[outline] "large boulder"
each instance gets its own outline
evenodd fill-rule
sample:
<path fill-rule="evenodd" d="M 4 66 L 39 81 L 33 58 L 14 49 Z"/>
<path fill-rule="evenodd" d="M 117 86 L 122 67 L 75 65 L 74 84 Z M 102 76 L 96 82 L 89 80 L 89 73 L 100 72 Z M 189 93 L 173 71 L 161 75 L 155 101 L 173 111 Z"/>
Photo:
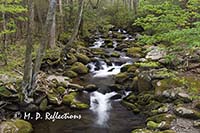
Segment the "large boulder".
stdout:
<path fill-rule="evenodd" d="M 127 49 L 127 54 L 128 56 L 137 57 L 141 57 L 142 55 L 142 48 L 138 47 L 132 47 Z"/>
<path fill-rule="evenodd" d="M 31 133 L 33 130 L 32 126 L 29 122 L 19 119 L 11 119 L 13 120 L 8 120 L 4 122 L 0 123 L 0 133 Z"/>
<path fill-rule="evenodd" d="M 65 58 L 66 58 L 66 64 L 71 65 L 76 62 L 77 62 L 77 59 L 75 55 L 71 53 L 70 53 L 68 54 L 67 54 Z"/>
<path fill-rule="evenodd" d="M 89 70 L 88 69 L 85 65 L 80 62 L 77 62 L 73 64 L 71 68 L 71 70 L 79 74 L 87 74 Z"/>
<path fill-rule="evenodd" d="M 88 56 L 84 54 L 79 53 L 75 55 L 79 62 L 80 62 L 84 64 L 88 64 L 90 62 L 90 58 Z"/>
<path fill-rule="evenodd" d="M 163 50 L 161 50 L 161 48 L 157 46 L 151 46 L 149 49 L 149 51 L 146 56 L 145 58 L 148 59 L 155 61 L 159 61 L 157 60 L 164 58 L 166 54 L 167 53 Z"/>
<path fill-rule="evenodd" d="M 176 107 L 174 111 L 175 111 L 176 114 L 182 117 L 187 118 L 196 119 L 200 119 L 200 111 L 199 111 L 192 109 L 181 106 L 177 106 L 179 107 Z"/>

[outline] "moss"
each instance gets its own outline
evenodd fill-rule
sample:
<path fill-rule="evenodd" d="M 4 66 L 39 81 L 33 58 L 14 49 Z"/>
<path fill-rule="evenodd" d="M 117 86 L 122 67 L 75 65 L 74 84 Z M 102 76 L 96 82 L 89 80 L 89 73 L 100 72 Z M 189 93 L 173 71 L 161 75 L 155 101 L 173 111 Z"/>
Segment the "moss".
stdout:
<path fill-rule="evenodd" d="M 0 96 L 7 97 L 13 96 L 12 95 L 12 94 L 8 89 L 7 91 L 6 87 L 2 86 L 0 86 Z"/>
<path fill-rule="evenodd" d="M 65 62 L 69 65 L 73 64 L 73 63 L 77 62 L 77 59 L 74 54 L 70 53 L 66 55 L 67 61 Z"/>
<path fill-rule="evenodd" d="M 0 132 L 3 133 L 31 133 L 33 130 L 32 125 L 28 122 L 23 120 L 17 119 L 15 120 L 8 120 L 6 121 L 1 123 L 0 126 Z"/>
<path fill-rule="evenodd" d="M 130 133 L 156 133 L 152 131 L 147 129 L 137 129 L 135 130 L 134 130 Z"/>
<path fill-rule="evenodd" d="M 159 123 L 157 123 L 153 121 L 148 121 L 147 124 L 147 128 L 154 130 L 158 129 L 163 130 L 169 129 L 171 124 L 170 122 L 163 121 Z"/>
<path fill-rule="evenodd" d="M 132 48 L 128 48 L 127 51 L 127 55 L 134 57 L 141 57 L 141 55 L 142 49 L 139 47 L 130 47 Z"/>
<path fill-rule="evenodd" d="M 88 64 L 90 62 L 90 58 L 87 56 L 83 54 L 79 53 L 78 53 L 75 55 L 79 62 L 83 63 L 84 64 Z"/>
<path fill-rule="evenodd" d="M 113 52 L 111 55 L 111 57 L 114 57 L 119 58 L 120 56 L 121 55 L 117 52 Z"/>
<path fill-rule="evenodd" d="M 176 117 L 174 115 L 170 114 L 164 114 L 166 113 L 162 114 L 159 114 L 154 116 L 150 116 L 152 117 L 147 118 L 147 121 L 153 121 L 157 123 L 159 123 L 163 121 L 170 122 L 171 123 Z"/>
<path fill-rule="evenodd" d="M 115 78 L 116 83 L 123 83 L 124 82 L 129 78 L 128 73 L 120 73 L 116 75 Z"/>
<path fill-rule="evenodd" d="M 133 111 L 133 113 L 139 113 L 140 111 L 136 105 L 136 104 L 131 103 L 123 100 L 122 103 L 124 105 L 129 109 Z"/>
<path fill-rule="evenodd" d="M 74 78 L 78 76 L 78 74 L 76 72 L 69 70 L 67 71 L 62 75 L 65 76 L 66 76 L 70 78 Z"/>
<path fill-rule="evenodd" d="M 73 64 L 71 68 L 71 70 L 79 74 L 87 74 L 88 73 L 88 69 L 85 65 L 80 62 L 77 62 Z"/>
<path fill-rule="evenodd" d="M 147 124 L 147 128 L 152 129 L 158 129 L 160 124 L 152 121 L 148 121 Z"/>
<path fill-rule="evenodd" d="M 160 67 L 160 63 L 156 62 L 142 62 L 138 63 L 135 63 L 136 66 L 146 68 L 156 68 Z"/>
<path fill-rule="evenodd" d="M 63 99 L 63 103 L 66 104 L 71 104 L 74 100 L 77 95 L 77 93 L 75 92 L 73 92 L 67 95 L 64 95 Z"/>
<path fill-rule="evenodd" d="M 52 92 L 53 93 L 48 93 L 47 95 L 49 102 L 55 104 L 59 104 L 57 105 L 61 104 L 61 100 L 60 102 L 59 97 L 56 93 Z"/>
<path fill-rule="evenodd" d="M 78 102 L 74 102 L 74 100 L 71 104 L 71 107 L 78 109 L 88 109 L 89 107 L 89 105 L 84 103 Z"/>
<path fill-rule="evenodd" d="M 76 96 L 79 94 L 77 92 L 73 92 L 69 94 L 64 96 L 63 99 L 63 103 L 69 105 L 70 105 L 71 108 L 80 109 L 88 109 L 89 107 L 89 105 L 78 101 L 76 100 Z"/>
<path fill-rule="evenodd" d="M 47 109 L 48 103 L 47 99 L 45 97 L 44 101 L 43 99 L 39 106 L 39 108 L 41 111 L 45 111 Z"/>
<path fill-rule="evenodd" d="M 63 86 L 60 86 L 56 89 L 59 94 L 63 95 L 64 94 L 66 90 Z"/>

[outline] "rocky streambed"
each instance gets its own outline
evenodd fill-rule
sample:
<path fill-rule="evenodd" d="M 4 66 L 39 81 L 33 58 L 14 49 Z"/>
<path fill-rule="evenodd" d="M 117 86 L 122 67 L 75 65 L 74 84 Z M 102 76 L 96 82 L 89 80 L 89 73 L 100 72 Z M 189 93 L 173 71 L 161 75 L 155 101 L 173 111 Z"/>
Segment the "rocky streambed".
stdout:
<path fill-rule="evenodd" d="M 105 34 L 96 33 L 90 37 L 84 39 L 87 44 L 80 42 L 75 42 L 74 47 L 70 49 L 68 53 L 65 53 L 64 58 L 60 59 L 57 55 L 50 56 L 45 58 L 41 69 L 42 71 L 37 78 L 37 88 L 33 97 L 33 102 L 27 104 L 20 101 L 20 97 L 24 97 L 20 92 L 19 81 L 3 82 L 0 85 L 1 104 L 0 102 L 2 120 L 16 116 L 15 112 L 20 111 L 21 113 L 28 112 L 35 114 L 37 111 L 43 118 L 37 120 L 33 119 L 29 119 L 29 123 L 25 121 L 17 119 L 9 120 L 5 121 L 0 124 L 0 130 L 2 133 L 8 130 L 15 131 L 28 132 L 32 131 L 36 133 L 45 132 L 75 132 L 80 133 L 84 132 L 88 133 L 92 132 L 107 133 L 124 133 L 128 132 L 137 133 L 200 133 L 200 104 L 199 97 L 200 87 L 199 80 L 200 82 L 199 69 L 200 53 L 198 49 L 191 52 L 185 51 L 178 52 L 169 50 L 164 45 L 148 46 L 142 46 L 137 44 L 137 39 L 141 35 L 137 34 L 130 35 L 124 30 L 113 29 Z M 52 118 L 44 120 L 47 111 Z M 67 113 L 63 118 L 58 116 Z M 58 120 L 59 118 L 64 120 Z"/>

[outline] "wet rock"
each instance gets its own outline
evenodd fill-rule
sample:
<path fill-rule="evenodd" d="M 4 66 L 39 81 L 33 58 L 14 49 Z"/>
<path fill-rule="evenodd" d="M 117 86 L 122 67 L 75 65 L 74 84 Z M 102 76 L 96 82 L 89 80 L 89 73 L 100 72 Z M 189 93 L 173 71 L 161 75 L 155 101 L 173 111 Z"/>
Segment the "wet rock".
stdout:
<path fill-rule="evenodd" d="M 140 111 L 136 104 L 131 103 L 124 100 L 123 99 L 122 104 L 128 108 L 128 109 L 133 111 L 133 113 L 139 113 Z"/>
<path fill-rule="evenodd" d="M 129 46 L 126 44 L 121 44 L 117 45 L 118 46 L 114 49 L 118 51 L 123 51 L 123 49 L 125 49 Z"/>
<path fill-rule="evenodd" d="M 109 56 L 119 58 L 120 56 L 121 55 L 117 52 L 114 52 Z"/>
<path fill-rule="evenodd" d="M 120 72 L 125 72 L 133 65 L 129 64 L 124 66 L 120 69 Z"/>
<path fill-rule="evenodd" d="M 60 87 L 56 88 L 56 91 L 61 95 L 63 95 L 66 91 L 66 89 L 62 86 L 58 86 Z"/>
<path fill-rule="evenodd" d="M 79 101 L 76 100 L 76 96 L 78 95 L 77 92 L 73 92 L 69 94 L 66 94 L 63 98 L 63 103 L 69 105 L 70 105 L 71 108 L 78 109 L 88 109 L 89 107 L 89 105 L 85 103 L 83 103 Z"/>
<path fill-rule="evenodd" d="M 176 114 L 182 117 L 187 118 L 196 119 L 200 119 L 200 112 L 193 109 L 191 109 L 180 106 L 181 107 L 176 107 L 174 111 L 175 111 Z"/>
<path fill-rule="evenodd" d="M 75 55 L 79 62 L 80 62 L 84 64 L 88 64 L 90 62 L 90 58 L 87 56 L 83 54 L 79 53 Z"/>
<path fill-rule="evenodd" d="M 15 120 L 11 119 L 13 120 L 8 120 L 4 122 L 3 121 L 0 125 L 0 132 L 3 133 L 31 133 L 33 130 L 32 125 L 28 122 L 23 120 L 17 119 Z"/>
<path fill-rule="evenodd" d="M 109 89 L 111 89 L 111 91 L 119 91 L 125 89 L 119 84 L 113 84 L 109 86 Z"/>
<path fill-rule="evenodd" d="M 162 106 L 155 110 L 152 110 L 151 113 L 155 115 L 157 114 L 166 113 L 169 111 L 169 106 L 167 105 L 163 105 L 165 106 Z"/>
<path fill-rule="evenodd" d="M 88 73 L 88 69 L 85 65 L 80 62 L 77 62 L 73 64 L 71 68 L 71 70 L 79 74 L 87 74 Z"/>
<path fill-rule="evenodd" d="M 70 78 L 74 78 L 78 76 L 78 74 L 76 72 L 69 70 L 65 72 L 64 72 L 63 76 L 66 76 Z"/>
<path fill-rule="evenodd" d="M 122 97 L 122 95 L 121 94 L 117 94 L 113 96 L 109 99 L 114 100 L 121 99 Z"/>
<path fill-rule="evenodd" d="M 90 84 L 86 86 L 85 89 L 86 91 L 91 92 L 98 90 L 98 87 L 94 84 Z"/>
<path fill-rule="evenodd" d="M 120 73 L 116 75 L 115 78 L 116 83 L 122 83 L 126 81 L 129 77 L 127 73 Z"/>
<path fill-rule="evenodd" d="M 134 130 L 130 133 L 154 133 L 156 132 L 146 129 L 137 129 L 135 130 Z"/>
<path fill-rule="evenodd" d="M 33 104 L 29 104 L 28 106 L 24 108 L 24 111 L 29 112 L 35 112 L 39 110 L 39 107 L 37 105 Z"/>
<path fill-rule="evenodd" d="M 20 109 L 18 104 L 9 104 L 5 106 L 5 110 L 6 109 L 13 111 L 18 111 Z"/>
<path fill-rule="evenodd" d="M 164 57 L 165 57 L 166 53 L 163 49 L 162 51 L 161 48 L 157 46 L 152 46 L 148 49 L 150 50 L 147 54 L 145 58 L 148 59 L 152 59 L 150 60 L 156 61 Z"/>
<path fill-rule="evenodd" d="M 48 106 L 48 101 L 45 97 L 44 101 L 43 99 L 39 106 L 39 108 L 42 112 L 43 111 L 47 110 Z"/>
<path fill-rule="evenodd" d="M 142 49 L 139 47 L 132 47 L 127 49 L 127 54 L 128 56 L 137 57 L 141 57 L 142 55 Z"/>
<path fill-rule="evenodd" d="M 71 83 L 67 86 L 70 88 L 76 90 L 80 90 L 80 91 L 84 89 L 84 87 L 78 84 L 75 84 Z"/>

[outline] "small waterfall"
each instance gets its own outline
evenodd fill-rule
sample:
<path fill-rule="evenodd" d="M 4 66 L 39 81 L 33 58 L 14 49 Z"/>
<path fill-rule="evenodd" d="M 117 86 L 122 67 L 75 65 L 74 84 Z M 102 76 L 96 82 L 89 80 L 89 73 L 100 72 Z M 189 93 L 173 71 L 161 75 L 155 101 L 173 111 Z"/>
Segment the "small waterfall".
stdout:
<path fill-rule="evenodd" d="M 103 127 L 107 127 L 108 125 L 106 124 L 109 119 L 109 110 L 111 109 L 111 105 L 110 98 L 118 93 L 114 92 L 103 94 L 99 92 L 96 91 L 91 94 L 90 101 L 91 105 L 90 109 L 95 113 L 97 114 L 97 117 L 96 124 Z"/>

